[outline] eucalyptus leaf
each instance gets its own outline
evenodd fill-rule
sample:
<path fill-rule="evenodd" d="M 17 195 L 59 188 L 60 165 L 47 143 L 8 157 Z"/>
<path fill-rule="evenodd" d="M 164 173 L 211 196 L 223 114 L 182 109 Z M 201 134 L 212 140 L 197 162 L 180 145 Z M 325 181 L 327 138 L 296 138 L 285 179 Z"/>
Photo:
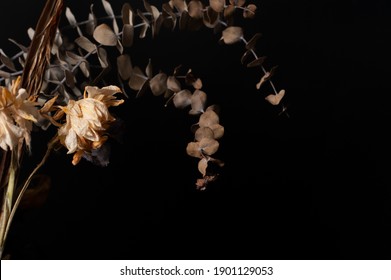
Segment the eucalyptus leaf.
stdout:
<path fill-rule="evenodd" d="M 113 31 L 107 24 L 103 23 L 102 23 L 95 28 L 93 35 L 94 39 L 101 44 L 107 46 L 116 46 L 117 44 L 118 39 L 116 35 Z"/>

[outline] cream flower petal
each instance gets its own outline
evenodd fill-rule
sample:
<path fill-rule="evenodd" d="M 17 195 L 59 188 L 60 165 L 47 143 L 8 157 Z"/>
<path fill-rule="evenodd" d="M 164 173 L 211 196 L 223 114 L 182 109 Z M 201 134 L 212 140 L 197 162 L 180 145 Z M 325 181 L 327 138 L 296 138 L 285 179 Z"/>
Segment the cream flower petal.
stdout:
<path fill-rule="evenodd" d="M 0 113 L 0 147 L 4 150 L 8 150 L 8 149 L 12 150 L 17 144 L 22 137 L 23 135 L 23 129 L 17 126 L 12 123 L 12 119 L 3 113 Z"/>
<path fill-rule="evenodd" d="M 37 103 L 29 101 L 27 92 L 23 89 L 19 89 L 20 79 L 18 77 L 11 85 L 10 89 L 0 86 L 0 125 L 1 129 L 0 136 L 0 147 L 5 150 L 11 149 L 24 140 L 28 147 L 30 146 L 32 125 L 34 121 L 36 123 L 39 116 L 38 108 L 36 107 Z"/>
<path fill-rule="evenodd" d="M 117 100 L 114 94 L 122 91 L 117 86 L 111 86 L 100 88 L 92 86 L 85 87 L 84 98 L 76 101 L 74 100 L 70 100 L 68 106 L 60 107 L 66 115 L 66 123 L 60 127 L 58 133 L 61 143 L 68 149 L 68 153 L 76 153 L 72 162 L 73 164 L 77 164 L 84 152 L 89 152 L 100 147 L 107 139 L 105 133 L 111 122 L 116 119 L 109 112 L 108 107 L 120 105 L 124 100 Z"/>

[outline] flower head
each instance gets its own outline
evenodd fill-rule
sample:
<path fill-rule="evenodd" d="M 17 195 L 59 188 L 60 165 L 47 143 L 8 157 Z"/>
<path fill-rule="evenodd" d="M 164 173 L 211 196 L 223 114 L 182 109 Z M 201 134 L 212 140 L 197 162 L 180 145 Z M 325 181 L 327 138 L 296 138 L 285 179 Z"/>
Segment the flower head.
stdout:
<path fill-rule="evenodd" d="M 5 150 L 12 149 L 19 143 L 20 143 L 24 140 L 28 147 L 30 147 L 31 137 L 32 123 L 36 122 L 39 114 L 38 112 L 37 103 L 28 99 L 28 95 L 25 89 L 20 88 L 20 76 L 14 81 L 12 82 L 10 88 L 0 86 L 0 147 Z"/>
<path fill-rule="evenodd" d="M 71 99 L 67 106 L 59 106 L 66 113 L 66 122 L 59 129 L 58 133 L 60 141 L 68 150 L 68 154 L 74 153 L 72 164 L 76 165 L 78 163 L 85 152 L 90 153 L 92 150 L 97 149 L 107 140 L 107 130 L 111 124 L 115 119 L 109 112 L 108 107 L 121 105 L 125 100 L 117 100 L 114 94 L 121 91 L 117 86 L 109 86 L 101 88 L 90 86 L 86 86 L 84 93 L 84 98 L 76 101 Z"/>

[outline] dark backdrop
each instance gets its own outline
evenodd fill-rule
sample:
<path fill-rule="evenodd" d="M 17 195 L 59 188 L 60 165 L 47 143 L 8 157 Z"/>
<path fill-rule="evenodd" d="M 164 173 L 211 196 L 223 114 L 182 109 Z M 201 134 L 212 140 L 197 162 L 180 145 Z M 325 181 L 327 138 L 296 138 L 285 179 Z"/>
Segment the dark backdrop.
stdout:
<path fill-rule="evenodd" d="M 165 32 L 153 40 L 138 41 L 130 51 L 135 65 L 144 66 L 150 57 L 156 68 L 169 72 L 179 64 L 192 68 L 202 79 L 210 102 L 221 105 L 221 121 L 226 130 L 218 156 L 226 162 L 219 179 L 202 192 L 196 190 L 194 183 L 198 175 L 196 160 L 185 155 L 185 146 L 193 138 L 189 127 L 197 120 L 170 106 L 165 109 L 163 99 L 147 95 L 136 100 L 133 93 L 123 106 L 112 111 L 125 122 L 123 142 L 111 141 L 112 152 L 110 165 L 102 168 L 83 161 L 76 167 L 71 166 L 71 157 L 61 150 L 52 155 L 42 172 L 52 177 L 52 186 L 47 201 L 41 208 L 19 211 L 10 234 L 7 250 L 15 259 L 390 259 L 391 218 L 389 169 L 390 139 L 387 133 L 390 113 L 385 97 L 390 87 L 379 82 L 388 78 L 380 66 L 387 59 L 371 49 L 375 43 L 377 51 L 385 50 L 386 37 L 390 35 L 386 15 L 391 5 L 384 3 L 362 5 L 359 1 L 266 1 L 261 1 L 256 19 L 245 23 L 247 35 L 260 31 L 263 35 L 257 46 L 257 53 L 267 56 L 267 66 L 279 65 L 274 81 L 278 88 L 285 88 L 287 92 L 284 102 L 288 105 L 289 118 L 264 100 L 265 92 L 254 89 L 261 73 L 239 64 L 244 45 L 226 46 L 218 43 L 219 36 L 208 30 L 193 33 Z M 12 55 L 13 46 L 5 40 L 10 37 L 27 44 L 27 28 L 35 25 L 44 1 L 14 1 L 2 3 L 1 32 L 1 47 Z M 32 157 L 25 159 L 32 167 L 42 155 L 46 138 L 35 132 Z M 87 19 L 90 1 L 65 1 L 80 20 Z M 123 1 L 111 1 L 115 11 L 119 12 Z M 96 9 L 101 10 L 100 1 L 96 1 Z"/>

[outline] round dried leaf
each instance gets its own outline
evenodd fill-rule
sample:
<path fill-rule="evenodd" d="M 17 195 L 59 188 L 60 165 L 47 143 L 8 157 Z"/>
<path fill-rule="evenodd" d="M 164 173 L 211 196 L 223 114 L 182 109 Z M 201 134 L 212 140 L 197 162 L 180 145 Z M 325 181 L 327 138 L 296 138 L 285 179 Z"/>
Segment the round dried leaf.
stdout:
<path fill-rule="evenodd" d="M 85 58 L 74 53 L 69 51 L 66 52 L 65 60 L 66 62 L 72 64 L 70 65 L 75 65 L 77 64 L 81 62 L 79 61 L 85 61 Z"/>
<path fill-rule="evenodd" d="M 257 10 L 257 6 L 253 4 L 249 4 L 246 8 L 246 9 L 243 10 L 243 17 L 246 18 L 253 18 L 255 15 L 255 11 Z"/>
<path fill-rule="evenodd" d="M 117 45 L 117 41 L 118 39 L 116 35 L 113 31 L 107 24 L 103 23 L 96 27 L 93 34 L 94 39 L 101 44 L 107 46 L 115 46 Z"/>
<path fill-rule="evenodd" d="M 197 141 L 201 141 L 203 138 L 207 138 L 214 139 L 214 133 L 212 129 L 208 127 L 200 127 L 196 130 L 195 134 L 195 138 Z"/>
<path fill-rule="evenodd" d="M 209 111 L 205 111 L 200 117 L 199 122 L 200 127 L 207 127 L 211 128 L 214 125 L 219 123 L 219 116 L 212 110 L 207 110 Z"/>
<path fill-rule="evenodd" d="M 70 9 L 69 7 L 66 7 L 65 15 L 69 23 L 72 27 L 76 27 L 77 25 L 77 21 L 74 15 Z"/>
<path fill-rule="evenodd" d="M 191 108 L 192 108 L 189 113 L 189 114 L 196 115 L 201 113 L 204 112 L 205 105 L 206 103 L 207 97 L 206 93 L 200 90 L 195 90 L 191 98 Z"/>
<path fill-rule="evenodd" d="M 197 19 L 201 19 L 203 16 L 203 5 L 201 1 L 192 0 L 188 5 L 188 9 L 189 15 L 193 18 Z"/>
<path fill-rule="evenodd" d="M 219 147 L 219 142 L 214 139 L 208 138 L 204 138 L 199 142 L 199 146 L 203 154 L 204 153 L 206 155 L 212 155 L 217 152 L 217 151 Z"/>
<path fill-rule="evenodd" d="M 216 12 L 219 13 L 223 11 L 225 6 L 225 0 L 209 0 L 210 7 Z"/>
<path fill-rule="evenodd" d="M 174 106 L 177 108 L 183 109 L 191 104 L 191 97 L 192 95 L 190 91 L 186 89 L 184 90 L 182 90 L 176 93 L 173 99 Z"/>
<path fill-rule="evenodd" d="M 187 144 L 186 150 L 187 154 L 193 157 L 200 158 L 202 158 L 203 157 L 201 153 L 200 147 L 200 143 L 198 142 L 191 142 Z"/>
<path fill-rule="evenodd" d="M 124 24 L 123 26 L 122 33 L 122 42 L 123 46 L 127 47 L 131 47 L 133 44 L 134 33 L 134 29 L 133 25 L 128 24 Z"/>
<path fill-rule="evenodd" d="M 100 49 L 99 47 L 97 51 L 98 55 L 98 58 L 100 62 L 102 68 L 107 68 L 109 65 L 107 57 L 107 52 L 104 48 L 100 47 Z"/>
<path fill-rule="evenodd" d="M 93 33 L 97 25 L 97 20 L 96 16 L 92 13 L 93 4 L 91 4 L 91 13 L 89 13 L 88 17 L 88 21 L 86 25 L 86 30 L 89 35 L 93 35 Z"/>
<path fill-rule="evenodd" d="M 11 59 L 7 56 L 6 56 L 4 52 L 0 49 L 0 59 L 3 64 L 10 70 L 15 72 L 16 70 L 15 65 L 12 60 L 13 59 Z"/>
<path fill-rule="evenodd" d="M 179 92 L 181 90 L 181 86 L 178 80 L 173 76 L 169 76 L 167 80 L 167 88 L 172 91 L 175 92 Z"/>
<path fill-rule="evenodd" d="M 132 65 L 131 60 L 129 55 L 125 54 L 117 57 L 117 62 L 118 72 L 120 76 L 123 80 L 128 80 L 130 77 L 132 73 Z"/>
<path fill-rule="evenodd" d="M 192 85 L 193 87 L 198 90 L 202 88 L 203 84 L 202 85 L 202 80 L 198 78 L 192 83 Z"/>
<path fill-rule="evenodd" d="M 172 3 L 179 12 L 180 13 L 181 13 L 188 10 L 186 1 L 184 0 L 172 0 L 169 2 L 173 2 Z"/>
<path fill-rule="evenodd" d="M 227 44 L 232 44 L 237 42 L 240 41 L 243 35 L 243 31 L 241 27 L 233 26 L 229 26 L 231 27 L 228 27 L 224 30 L 223 30 L 221 39 Z"/>
<path fill-rule="evenodd" d="M 112 8 L 110 2 L 109 2 L 106 0 L 102 0 L 102 4 L 106 13 L 111 17 L 114 17 L 115 16 Z"/>
<path fill-rule="evenodd" d="M 214 135 L 214 139 L 217 139 L 215 140 L 222 138 L 224 134 L 224 127 L 219 124 L 215 124 L 210 127 L 212 130 Z"/>
<path fill-rule="evenodd" d="M 150 87 L 152 92 L 154 96 L 158 96 L 162 94 L 166 91 L 167 87 L 167 75 L 164 73 L 160 73 L 156 75 L 150 80 Z"/>
<path fill-rule="evenodd" d="M 123 25 L 128 24 L 132 26 L 133 26 L 133 10 L 129 3 L 124 3 L 126 4 L 123 4 L 121 12 L 122 16 Z"/>
<path fill-rule="evenodd" d="M 88 78 L 90 75 L 90 67 L 88 62 L 86 61 L 85 61 L 80 64 L 80 68 L 84 76 Z"/>
<path fill-rule="evenodd" d="M 79 36 L 75 41 L 76 44 L 83 49 L 89 53 L 93 53 L 96 52 L 96 45 L 92 43 L 89 39 L 83 36 Z"/>

